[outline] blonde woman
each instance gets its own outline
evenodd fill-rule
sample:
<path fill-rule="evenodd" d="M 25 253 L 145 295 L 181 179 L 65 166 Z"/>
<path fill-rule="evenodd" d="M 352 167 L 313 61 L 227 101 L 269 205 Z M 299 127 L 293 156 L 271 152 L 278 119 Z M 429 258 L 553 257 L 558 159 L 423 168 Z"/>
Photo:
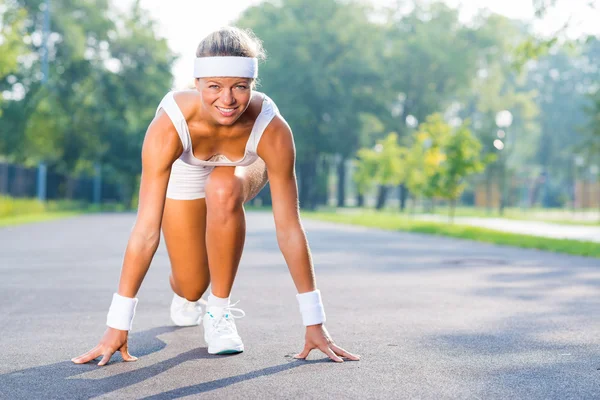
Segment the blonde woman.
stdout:
<path fill-rule="evenodd" d="M 137 360 L 128 351 L 127 341 L 137 303 L 136 295 L 157 249 L 162 228 L 172 268 L 170 283 L 174 293 L 171 309 L 171 319 L 178 326 L 203 325 L 209 354 L 242 353 L 244 345 L 237 331 L 234 318 L 243 316 L 243 311 L 231 306 L 229 299 L 245 241 L 245 224 L 244 203 L 253 199 L 269 179 L 278 242 L 298 292 L 297 298 L 306 332 L 304 349 L 295 357 L 306 358 L 312 349 L 319 349 L 336 362 L 360 359 L 335 344 L 324 326 L 325 314 L 320 293 L 316 286 L 310 251 L 299 216 L 297 186 L 294 169 L 295 149 L 291 130 L 273 102 L 264 94 L 253 90 L 258 70 L 258 59 L 265 58 L 261 43 L 251 32 L 233 28 L 225 28 L 208 35 L 198 46 L 195 64 L 195 90 L 168 93 L 161 102 L 145 136 L 142 152 L 142 174 L 137 219 L 127 244 L 118 290 L 114 295 L 107 317 L 108 328 L 97 346 L 71 361 L 78 364 L 102 357 L 98 365 L 105 365 L 116 351 L 120 351 L 125 362 Z M 204 314 L 199 301 L 210 285 L 211 289 Z"/>

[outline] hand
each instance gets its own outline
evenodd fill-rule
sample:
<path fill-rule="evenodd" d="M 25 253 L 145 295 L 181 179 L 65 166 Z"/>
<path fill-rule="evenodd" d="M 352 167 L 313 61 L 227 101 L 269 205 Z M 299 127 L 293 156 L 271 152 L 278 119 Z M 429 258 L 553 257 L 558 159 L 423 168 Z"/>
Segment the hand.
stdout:
<path fill-rule="evenodd" d="M 77 364 L 81 364 L 86 363 L 100 356 L 103 356 L 97 366 L 102 366 L 108 363 L 113 354 L 120 350 L 123 360 L 129 362 L 138 360 L 137 358 L 129 354 L 127 342 L 128 336 L 128 331 L 119 330 L 109 327 L 105 332 L 98 345 L 86 353 L 72 359 L 71 361 Z"/>
<path fill-rule="evenodd" d="M 332 360 L 336 362 L 343 362 L 342 357 L 355 361 L 360 361 L 360 356 L 348 352 L 335 344 L 326 329 L 322 324 L 306 326 L 305 344 L 304 349 L 301 353 L 294 356 L 294 358 L 301 359 L 305 359 L 313 349 L 319 349 L 328 356 Z"/>

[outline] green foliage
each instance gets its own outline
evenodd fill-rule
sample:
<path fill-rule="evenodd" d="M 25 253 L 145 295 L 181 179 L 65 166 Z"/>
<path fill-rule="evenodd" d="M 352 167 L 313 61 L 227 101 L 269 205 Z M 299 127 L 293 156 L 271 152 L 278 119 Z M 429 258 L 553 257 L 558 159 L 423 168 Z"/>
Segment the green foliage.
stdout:
<path fill-rule="evenodd" d="M 390 133 L 387 137 L 379 141 L 373 149 L 365 148 L 360 149 L 357 154 L 358 158 L 354 179 L 357 185 L 359 193 L 364 194 L 373 184 L 386 185 L 397 185 L 404 181 L 405 177 L 404 161 L 406 156 L 406 149 L 402 147 L 398 144 L 398 135 L 395 133 Z"/>
<path fill-rule="evenodd" d="M 593 101 L 592 105 L 586 109 L 587 112 L 590 118 L 587 128 L 584 132 L 584 134 L 581 151 L 589 160 L 600 160 L 600 89 L 592 97 Z"/>
<path fill-rule="evenodd" d="M 487 160 L 481 156 L 481 143 L 472 134 L 466 122 L 454 130 L 445 120 L 440 113 L 429 115 L 412 136 L 412 143 L 409 147 L 399 146 L 397 134 L 393 133 L 378 142 L 374 149 L 366 148 L 360 149 L 357 154 L 358 160 L 354 178 L 360 193 L 364 193 L 373 184 L 388 186 L 404 183 L 414 196 L 440 197 L 454 201 L 461 195 L 466 185 L 466 177 L 482 171 Z"/>
<path fill-rule="evenodd" d="M 444 121 L 441 114 L 437 113 L 426 118 L 426 121 L 419 125 L 418 131 L 413 134 L 413 142 L 408 151 L 407 163 L 406 166 L 407 172 L 406 185 L 412 194 L 417 197 L 422 196 L 429 198 L 439 195 L 441 188 L 439 168 L 446 159 L 446 155 L 444 150 L 452 132 L 451 126 Z"/>
<path fill-rule="evenodd" d="M 18 65 L 18 56 L 24 53 L 25 49 L 25 45 L 22 38 L 25 30 L 25 19 L 27 14 L 25 10 L 21 8 L 14 8 L 11 1 L 2 0 L 0 3 L 0 79 L 2 79 L 11 73 L 16 72 Z"/>
<path fill-rule="evenodd" d="M 379 28 L 368 20 L 368 8 L 357 2 L 340 2 L 333 0 L 284 0 L 276 3 L 266 2 L 250 8 L 241 16 L 236 25 L 252 29 L 262 41 L 269 54 L 266 62 L 261 68 L 261 88 L 273 98 L 296 133 L 296 142 L 299 161 L 316 160 L 319 153 L 338 153 L 346 157 L 355 152 L 359 142 L 358 130 L 360 114 L 356 110 L 368 111 L 373 108 L 374 88 L 379 85 L 380 79 L 376 72 L 380 37 Z"/>
<path fill-rule="evenodd" d="M 377 175 L 378 161 L 378 155 L 374 150 L 367 148 L 362 148 L 357 152 L 358 159 L 354 173 L 353 179 L 357 186 L 358 193 L 363 194 L 367 193 L 374 183 L 373 177 Z"/>
<path fill-rule="evenodd" d="M 411 13 L 406 15 L 393 14 L 389 21 L 383 70 L 385 84 L 381 91 L 384 94 L 389 87 L 388 101 L 392 106 L 392 112 L 403 125 L 407 116 L 411 115 L 422 121 L 429 115 L 444 109 L 460 94 L 469 89 L 472 78 L 476 74 L 480 49 L 472 43 L 477 40 L 477 32 L 459 22 L 458 11 L 440 2 L 426 4 L 419 2 Z M 398 120 L 388 118 L 389 123 L 398 125 Z"/>
<path fill-rule="evenodd" d="M 269 55 L 261 70 L 262 90 L 274 99 L 295 133 L 302 205 L 311 204 L 307 197 L 320 198 L 320 186 L 329 181 L 318 164 L 322 159 L 347 159 L 359 154 L 355 179 L 362 194 L 372 185 L 406 184 L 414 196 L 456 198 L 468 175 L 479 168 L 467 167 L 471 157 L 456 140 L 471 141 L 443 121 L 473 120 L 469 128 L 480 143 L 481 162 L 489 163 L 497 151 L 492 145 L 498 130 L 493 119 L 499 110 L 511 110 L 515 122 L 506 133 L 504 157 L 486 171 L 520 169 L 531 178 L 544 168 L 561 179 L 555 185 L 563 198 L 569 186 L 574 145 L 591 152 L 595 148 L 599 105 L 585 93 L 596 84 L 600 50 L 596 40 L 556 52 L 561 40 L 549 39 L 545 56 L 524 23 L 493 14 L 480 14 L 469 26 L 460 22 L 458 11 L 440 2 L 420 2 L 407 14 L 394 9 L 378 15 L 362 1 L 310 0 L 285 0 L 261 3 L 246 10 L 235 25 L 252 28 L 263 41 Z M 165 41 L 156 36 L 156 26 L 136 0 L 125 14 L 117 12 L 108 0 L 58 0 L 51 3 L 50 68 L 49 84 L 42 86 L 40 72 L 43 0 L 0 0 L 0 93 L 10 93 L 0 105 L 0 158 L 24 164 L 48 163 L 51 172 L 74 174 L 91 171 L 96 163 L 101 163 L 105 180 L 121 183 L 128 204 L 136 191 L 142 140 L 159 100 L 172 85 L 171 68 L 174 58 Z M 416 133 L 406 122 L 409 115 L 423 122 Z M 553 5 L 551 0 L 538 0 L 540 12 Z M 515 72 L 514 64 L 528 66 Z M 588 115 L 581 111 L 588 105 Z"/>
<path fill-rule="evenodd" d="M 157 37 L 155 24 L 136 1 L 128 13 L 122 14 L 111 8 L 108 1 L 66 0 L 50 2 L 51 32 L 48 43 L 50 71 L 47 85 L 41 85 L 40 62 L 43 52 L 41 42 L 33 39 L 42 37 L 43 5 L 41 0 L 11 0 L 8 8 L 0 8 L 2 34 L 10 30 L 4 21 L 14 21 L 11 32 L 19 30 L 21 46 L 9 47 L 15 51 L 0 51 L 0 90 L 21 92 L 21 97 L 17 96 L 1 105 L 5 114 L 0 129 L 0 155 L 11 161 L 29 165 L 44 161 L 52 172 L 71 174 L 89 173 L 97 162 L 105 165 L 104 181 L 125 183 L 132 195 L 135 189 L 132 184 L 141 167 L 140 152 L 144 134 L 158 103 L 172 85 L 171 67 L 175 57 L 164 40 Z M 0 41 L 1 50 L 16 41 Z M 32 61 L 17 63 L 17 59 Z M 6 77 L 5 67 L 11 75 Z"/>
<path fill-rule="evenodd" d="M 36 199 L 15 199 L 5 196 L 0 196 L 0 218 L 12 217 L 13 216 L 28 214 L 38 214 L 42 213 L 46 211 L 46 205 Z"/>
<path fill-rule="evenodd" d="M 452 219 L 456 202 L 466 187 L 466 178 L 471 175 L 481 172 L 485 166 L 480 154 L 481 144 L 472 134 L 465 123 L 454 131 L 448 139 L 443 150 L 445 156 L 439 168 L 434 175 L 433 181 L 438 183 L 438 190 L 437 195 L 451 201 L 450 219 Z"/>

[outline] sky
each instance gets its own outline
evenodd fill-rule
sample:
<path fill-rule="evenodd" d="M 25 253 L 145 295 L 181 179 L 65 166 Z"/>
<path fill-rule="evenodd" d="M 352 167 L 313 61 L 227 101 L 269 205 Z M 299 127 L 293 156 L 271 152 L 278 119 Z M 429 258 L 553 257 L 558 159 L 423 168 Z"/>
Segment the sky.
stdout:
<path fill-rule="evenodd" d="M 248 7 L 259 4 L 263 0 L 232 0 L 225 2 L 205 0 L 141 0 L 142 7 L 149 11 L 153 18 L 157 20 L 159 36 L 166 38 L 170 47 L 179 57 L 173 68 L 175 79 L 174 88 L 184 88 L 191 80 L 195 50 L 201 39 L 215 29 L 231 24 Z M 535 24 L 536 31 L 542 34 L 551 33 L 559 29 L 569 18 L 571 29 L 568 36 L 576 37 L 584 33 L 600 34 L 600 8 L 592 10 L 584 4 L 590 0 L 558 0 L 557 6 L 541 21 Z M 533 20 L 534 12 L 531 0 L 445 0 L 451 7 L 460 7 L 462 19 L 466 21 L 480 9 L 485 8 L 511 18 L 526 20 Z M 370 0 L 375 6 L 383 6 L 393 4 L 394 0 Z M 133 3 L 133 0 L 115 1 L 119 8 L 124 8 Z"/>

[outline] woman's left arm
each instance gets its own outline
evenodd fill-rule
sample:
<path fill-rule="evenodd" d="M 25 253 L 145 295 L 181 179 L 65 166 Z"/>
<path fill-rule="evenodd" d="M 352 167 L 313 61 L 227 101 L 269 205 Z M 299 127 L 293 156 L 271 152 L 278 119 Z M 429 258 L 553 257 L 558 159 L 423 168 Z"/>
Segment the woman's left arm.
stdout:
<path fill-rule="evenodd" d="M 264 133 L 257 150 L 259 156 L 265 161 L 271 190 L 272 204 L 278 244 L 286 262 L 299 295 L 299 302 L 308 301 L 315 301 L 307 299 L 318 299 L 320 305 L 320 293 L 316 289 L 314 270 L 308 242 L 300 220 L 297 185 L 294 166 L 295 162 L 295 147 L 291 130 L 285 121 L 281 116 L 276 116 Z M 322 322 L 316 323 L 309 321 L 314 318 L 319 322 L 319 315 L 313 315 L 303 318 L 306 326 L 305 348 L 295 358 L 306 358 L 311 350 L 318 348 L 336 362 L 342 362 L 344 357 L 353 360 L 359 360 L 360 356 L 349 353 L 334 343 L 324 326 L 324 312 Z"/>

